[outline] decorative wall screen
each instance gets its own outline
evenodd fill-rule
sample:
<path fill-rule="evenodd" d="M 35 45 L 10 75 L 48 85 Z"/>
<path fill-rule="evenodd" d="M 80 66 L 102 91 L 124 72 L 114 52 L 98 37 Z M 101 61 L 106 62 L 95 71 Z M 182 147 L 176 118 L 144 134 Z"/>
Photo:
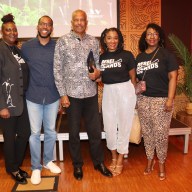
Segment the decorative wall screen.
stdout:
<path fill-rule="evenodd" d="M 123 34 L 125 42 L 125 49 L 132 51 L 132 53 L 136 56 L 138 52 L 138 41 L 140 37 L 142 32 L 144 31 L 147 24 L 151 22 L 154 22 L 160 25 L 161 25 L 161 0 L 120 0 L 120 29 Z"/>

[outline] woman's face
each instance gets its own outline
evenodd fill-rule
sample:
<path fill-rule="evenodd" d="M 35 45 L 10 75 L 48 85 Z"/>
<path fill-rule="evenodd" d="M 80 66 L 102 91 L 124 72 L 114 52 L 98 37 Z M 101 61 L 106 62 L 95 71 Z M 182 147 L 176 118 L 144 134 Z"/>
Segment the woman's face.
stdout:
<path fill-rule="evenodd" d="M 117 50 L 118 45 L 119 41 L 118 33 L 115 31 L 109 31 L 106 35 L 104 41 L 106 44 L 109 52 L 113 52 Z"/>
<path fill-rule="evenodd" d="M 160 39 L 159 37 L 159 33 L 154 29 L 150 28 L 148 28 L 146 32 L 146 38 L 145 39 L 148 45 L 148 47 L 158 47 L 158 43 Z"/>
<path fill-rule="evenodd" d="M 18 32 L 15 24 L 11 22 L 9 22 L 4 24 L 3 24 L 1 32 L 2 34 L 2 38 L 7 44 L 11 46 L 12 45 L 14 45 L 18 37 Z"/>

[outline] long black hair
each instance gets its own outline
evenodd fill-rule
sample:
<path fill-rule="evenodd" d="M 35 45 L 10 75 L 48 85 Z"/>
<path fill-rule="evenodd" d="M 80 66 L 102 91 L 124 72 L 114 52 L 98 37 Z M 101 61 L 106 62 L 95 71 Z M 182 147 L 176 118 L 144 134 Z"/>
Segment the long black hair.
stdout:
<path fill-rule="evenodd" d="M 150 28 L 154 29 L 157 33 L 158 31 L 159 37 L 159 42 L 158 42 L 160 47 L 165 47 L 165 34 L 162 28 L 158 25 L 154 23 L 149 23 L 146 28 L 146 29 L 142 34 L 139 40 L 139 49 L 142 53 L 143 52 L 148 48 L 148 45 L 145 39 L 146 39 L 146 31 Z"/>
<path fill-rule="evenodd" d="M 117 32 L 119 41 L 117 48 L 117 51 L 120 51 L 124 49 L 124 41 L 123 36 L 121 32 L 118 28 L 113 27 L 111 28 L 105 29 L 101 34 L 100 41 L 101 47 L 104 52 L 107 52 L 108 50 L 106 43 L 105 44 L 104 40 L 108 32 L 113 31 Z"/>

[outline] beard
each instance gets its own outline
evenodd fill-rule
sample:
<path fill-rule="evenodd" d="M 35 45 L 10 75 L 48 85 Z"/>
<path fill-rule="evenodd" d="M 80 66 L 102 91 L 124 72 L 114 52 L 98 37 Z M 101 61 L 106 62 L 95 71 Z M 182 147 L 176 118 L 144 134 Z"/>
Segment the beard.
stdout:
<path fill-rule="evenodd" d="M 38 35 L 42 38 L 47 38 L 51 36 L 51 32 L 50 32 L 45 36 L 41 35 L 41 34 L 38 30 Z"/>

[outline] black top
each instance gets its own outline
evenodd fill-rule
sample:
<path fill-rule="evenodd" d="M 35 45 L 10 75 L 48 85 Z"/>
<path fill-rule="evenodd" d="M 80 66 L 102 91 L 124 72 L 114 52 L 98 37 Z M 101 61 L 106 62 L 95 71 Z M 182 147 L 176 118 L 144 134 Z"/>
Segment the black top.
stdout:
<path fill-rule="evenodd" d="M 15 46 L 16 47 L 9 46 L 3 41 L 1 41 L 0 44 L 0 97 L 0 110 L 6 108 L 8 108 L 11 116 L 19 116 L 21 115 L 23 111 L 24 101 L 24 93 L 27 88 L 28 80 L 28 66 L 26 62 L 22 59 L 20 50 Z"/>
<path fill-rule="evenodd" d="M 102 74 L 102 82 L 105 84 L 113 84 L 118 83 L 125 82 L 130 80 L 129 73 L 128 73 L 131 69 L 136 68 L 136 65 L 135 60 L 133 54 L 129 51 L 123 50 L 120 52 L 107 52 L 103 53 L 100 57 L 100 62 Z"/>
<path fill-rule="evenodd" d="M 28 67 L 26 63 L 22 57 L 20 53 L 16 47 L 14 46 L 9 46 L 7 45 L 12 54 L 18 63 L 18 66 L 21 71 L 22 74 L 19 75 L 21 75 L 20 77 L 23 82 L 23 89 L 24 93 L 26 92 L 28 85 L 28 75 L 27 70 L 28 72 Z"/>
<path fill-rule="evenodd" d="M 142 93 L 143 95 L 153 97 L 167 97 L 168 95 L 168 83 L 169 85 L 168 73 L 170 72 L 178 69 L 178 65 L 176 59 L 173 54 L 171 54 L 168 50 L 164 48 L 160 48 L 156 55 L 155 56 L 151 62 L 151 60 L 157 49 L 152 52 L 152 53 L 148 54 L 144 52 L 140 53 L 137 57 L 136 59 L 137 65 L 137 76 L 139 80 L 141 80 L 144 72 L 146 69 L 146 75 L 145 73 L 144 79 L 146 82 L 146 91 Z"/>

